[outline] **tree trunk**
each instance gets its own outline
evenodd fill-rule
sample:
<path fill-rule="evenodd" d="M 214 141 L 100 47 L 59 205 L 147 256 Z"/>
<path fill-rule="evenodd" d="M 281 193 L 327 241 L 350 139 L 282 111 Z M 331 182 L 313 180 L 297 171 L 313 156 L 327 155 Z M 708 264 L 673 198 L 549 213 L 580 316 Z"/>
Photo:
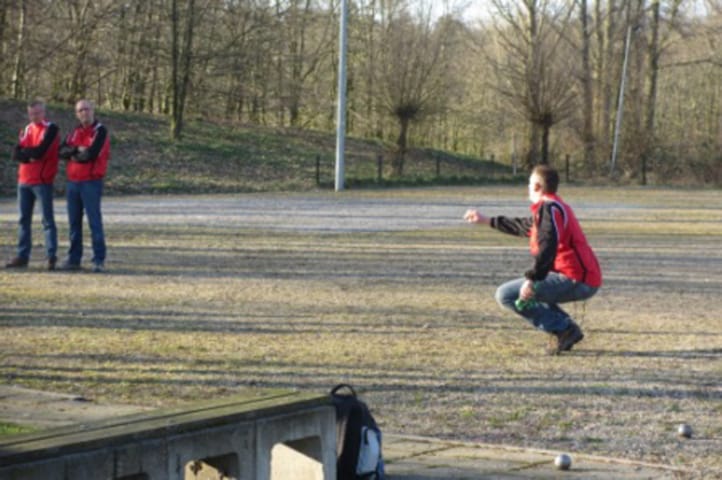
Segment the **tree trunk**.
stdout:
<path fill-rule="evenodd" d="M 184 109 L 186 104 L 187 91 L 190 79 L 195 8 L 195 0 L 188 0 L 186 12 L 186 22 L 183 34 L 183 52 L 180 51 L 179 43 L 179 28 L 180 20 L 178 10 L 177 0 L 172 0 L 171 4 L 172 40 L 172 78 L 171 82 L 172 94 L 172 103 L 170 128 L 172 140 L 178 140 L 182 134 Z"/>
<path fill-rule="evenodd" d="M 528 149 L 527 153 L 526 164 L 527 170 L 531 170 L 539 161 L 539 145 L 540 139 L 539 126 L 535 123 L 531 123 L 530 128 L 530 132 Z"/>
<path fill-rule="evenodd" d="M 179 57 L 179 23 L 178 0 L 171 0 L 171 77 L 170 81 L 171 93 L 171 107 L 170 130 L 170 135 L 171 139 L 177 139 L 182 127 L 177 124 L 177 112 L 179 105 L 179 84 L 178 79 Z"/>
<path fill-rule="evenodd" d="M 541 125 L 542 133 L 542 137 L 541 156 L 539 164 L 545 165 L 549 165 L 549 144 L 550 132 L 552 125 L 550 121 Z"/>
<path fill-rule="evenodd" d="M 403 172 L 407 147 L 408 130 L 410 122 L 410 119 L 402 116 L 399 119 L 400 132 L 397 141 L 397 151 L 392 161 L 392 172 L 394 176 L 399 177 L 403 176 Z"/>
<path fill-rule="evenodd" d="M 20 98 L 22 95 L 22 90 L 21 86 L 23 82 L 24 64 L 25 34 L 26 26 L 26 13 L 27 8 L 25 0 L 19 0 L 18 7 L 19 11 L 17 41 L 15 58 L 13 70 L 11 92 L 12 97 L 16 99 Z"/>
<path fill-rule="evenodd" d="M 306 33 L 308 13 L 310 6 L 310 1 L 306 0 L 303 11 L 299 11 L 298 1 L 293 2 L 293 13 L 291 21 L 294 23 L 290 27 L 292 37 L 290 42 L 291 74 L 289 89 L 289 122 L 292 127 L 298 127 L 300 116 L 300 106 L 302 94 L 304 65 L 306 54 Z"/>
<path fill-rule="evenodd" d="M 72 38 L 73 51 L 76 52 L 75 59 L 75 64 L 72 68 L 72 75 L 69 86 L 68 99 L 74 101 L 85 96 L 87 87 L 87 81 L 86 62 L 91 44 L 91 33 L 94 27 L 88 24 L 88 15 L 92 5 L 91 0 L 87 0 L 81 5 L 72 5 L 71 9 L 74 25 L 77 29 L 76 33 Z"/>
<path fill-rule="evenodd" d="M 657 89 L 659 65 L 659 34 L 660 12 L 660 0 L 652 0 L 652 17 L 651 32 L 652 36 L 649 47 L 649 71 L 647 103 L 647 109 L 645 122 L 644 149 L 641 156 L 641 181 L 642 185 L 647 185 L 647 174 L 648 160 L 651 156 L 654 143 L 655 110 L 656 104 Z"/>
<path fill-rule="evenodd" d="M 634 130 L 638 135 L 643 134 L 644 96 L 644 67 L 646 51 L 646 43 L 644 35 L 641 30 L 644 20 L 646 0 L 637 0 L 631 21 L 633 26 L 632 37 L 632 43 L 634 54 L 634 75 L 630 75 L 630 83 L 632 87 L 630 91 L 633 101 L 633 122 Z M 632 57 L 630 49 L 630 58 Z"/>
<path fill-rule="evenodd" d="M 604 145 L 603 158 L 609 159 L 611 154 L 612 116 L 612 107 L 614 99 L 613 95 L 614 89 L 613 84 L 616 72 L 614 59 L 615 57 L 615 43 L 614 41 L 617 30 L 616 15 L 616 7 L 615 0 L 609 0 L 608 5 L 606 32 L 606 48 L 604 54 L 606 68 L 603 83 L 602 110 L 601 132 L 599 136 L 603 139 Z"/>
<path fill-rule="evenodd" d="M 147 95 L 147 111 L 151 113 L 162 111 L 162 97 L 159 93 L 159 75 L 158 73 L 159 67 L 156 55 L 160 48 L 161 30 L 156 28 L 152 44 L 148 53 L 148 63 L 146 72 L 146 76 L 150 76 L 150 86 Z M 153 24 L 153 12 L 149 11 L 149 24 Z M 159 12 L 156 18 L 160 16 Z"/>
<path fill-rule="evenodd" d="M 182 74 L 180 87 L 179 104 L 179 118 L 181 127 L 187 98 L 187 93 L 190 83 L 193 42 L 194 34 L 195 0 L 188 0 L 187 19 L 184 41 L 184 46 L 182 62 Z"/>
<path fill-rule="evenodd" d="M 8 68 L 8 66 L 5 62 L 7 48 L 6 45 L 5 38 L 7 15 L 7 8 L 8 10 L 7 0 L 0 0 L 0 72 L 0 95 L 5 94 L 5 72 Z"/>
<path fill-rule="evenodd" d="M 599 158 L 606 158 L 607 144 L 608 138 L 604 136 L 602 129 L 604 105 L 604 100 L 605 86 L 608 79 L 606 52 L 606 45 L 608 40 L 605 35 L 604 22 L 605 15 L 602 6 L 604 0 L 595 0 L 594 15 L 596 42 L 595 69 L 596 87 L 594 98 L 595 120 L 594 129 L 595 137 L 597 141 L 595 151 L 596 156 L 595 160 L 594 171 L 590 174 L 595 174 L 600 165 L 595 161 Z"/>
<path fill-rule="evenodd" d="M 584 161 L 587 171 L 592 175 L 595 161 L 595 142 L 593 124 L 594 113 L 593 108 L 593 98 L 592 71 L 590 60 L 590 52 L 591 34 L 589 28 L 589 24 L 587 0 L 580 0 L 580 18 L 582 30 L 582 78 L 583 100 L 583 126 L 582 137 L 584 144 Z"/>
<path fill-rule="evenodd" d="M 371 0 L 368 5 L 369 10 L 366 15 L 365 21 L 367 27 L 364 50 L 366 56 L 365 81 L 365 92 L 366 114 L 365 119 L 367 123 L 364 134 L 368 137 L 373 137 L 380 129 L 377 123 L 377 116 L 375 109 L 376 88 L 374 70 L 371 66 L 376 64 L 375 26 L 376 6 L 375 0 Z"/>

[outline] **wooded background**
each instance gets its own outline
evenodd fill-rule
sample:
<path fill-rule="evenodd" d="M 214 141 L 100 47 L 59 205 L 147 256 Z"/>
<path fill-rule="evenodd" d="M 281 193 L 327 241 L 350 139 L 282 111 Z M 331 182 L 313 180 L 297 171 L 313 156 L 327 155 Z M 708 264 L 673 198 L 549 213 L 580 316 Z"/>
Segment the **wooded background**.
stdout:
<path fill-rule="evenodd" d="M 577 177 L 609 178 L 624 58 L 628 49 L 619 151 L 612 179 L 645 183 L 722 184 L 722 0 L 487 0 L 488 14 L 477 20 L 465 19 L 461 6 L 445 1 L 442 13 L 427 0 L 349 0 L 348 135 L 388 141 L 395 146 L 394 173 L 403 174 L 405 151 L 410 145 L 443 149 L 484 157 L 517 158 L 521 164 L 558 163 L 568 154 L 582 167 Z M 202 118 L 228 125 L 237 123 L 327 131 L 335 129 L 339 0 L 0 0 L 0 95 L 18 99 L 41 98 L 70 104 L 82 96 L 95 100 L 100 108 L 168 116 L 171 138 L 181 137 L 185 118 Z"/>

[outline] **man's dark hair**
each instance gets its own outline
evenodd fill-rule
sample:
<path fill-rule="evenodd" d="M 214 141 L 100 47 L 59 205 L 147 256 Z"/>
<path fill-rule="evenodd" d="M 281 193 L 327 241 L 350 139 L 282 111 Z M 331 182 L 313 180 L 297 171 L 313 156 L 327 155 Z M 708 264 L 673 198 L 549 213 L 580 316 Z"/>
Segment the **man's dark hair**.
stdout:
<path fill-rule="evenodd" d="M 557 171 L 553 168 L 547 165 L 538 165 L 533 169 L 532 174 L 536 174 L 540 178 L 540 182 L 543 192 L 553 194 L 557 193 L 559 182 L 559 176 Z"/>

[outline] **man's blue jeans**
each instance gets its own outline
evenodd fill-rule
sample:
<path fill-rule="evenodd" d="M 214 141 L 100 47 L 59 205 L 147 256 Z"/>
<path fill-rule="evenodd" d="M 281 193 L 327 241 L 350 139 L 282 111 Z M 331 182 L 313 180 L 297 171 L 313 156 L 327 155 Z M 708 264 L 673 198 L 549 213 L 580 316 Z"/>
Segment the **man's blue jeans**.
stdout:
<path fill-rule="evenodd" d="M 82 232 L 83 218 L 83 212 L 85 211 L 91 233 L 93 254 L 92 263 L 101 264 L 105 261 L 106 253 L 106 247 L 103 228 L 101 209 L 101 199 L 103 187 L 103 180 L 92 180 L 88 181 L 74 182 L 68 181 L 66 189 L 70 246 L 67 260 L 70 264 L 77 265 L 81 263 L 83 248 L 83 236 Z"/>
<path fill-rule="evenodd" d="M 47 258 L 51 259 L 56 257 L 58 243 L 56 226 L 54 218 L 53 197 L 53 184 L 47 184 L 31 185 L 19 184 L 17 190 L 19 214 L 19 227 L 17 256 L 25 260 L 29 260 L 32 247 L 32 218 L 36 199 L 38 199 L 42 208 L 42 224 L 45 236 L 45 245 Z"/>
<path fill-rule="evenodd" d="M 535 282 L 535 297 L 536 303 L 527 307 L 523 310 L 516 309 L 515 302 L 519 296 L 520 290 L 526 279 L 522 278 L 505 283 L 497 289 L 495 297 L 500 305 L 511 310 L 525 318 L 537 328 L 548 333 L 558 333 L 569 327 L 571 318 L 558 304 L 562 303 L 585 300 L 593 296 L 597 292 L 598 288 L 574 281 L 559 273 L 550 272 L 544 280 Z"/>

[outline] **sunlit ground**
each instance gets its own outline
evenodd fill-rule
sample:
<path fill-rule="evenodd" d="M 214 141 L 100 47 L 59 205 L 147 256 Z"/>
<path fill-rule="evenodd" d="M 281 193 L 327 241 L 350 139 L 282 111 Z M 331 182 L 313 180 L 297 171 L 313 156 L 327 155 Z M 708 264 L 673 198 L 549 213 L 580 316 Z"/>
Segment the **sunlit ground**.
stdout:
<path fill-rule="evenodd" d="M 719 293 L 722 289 L 722 191 L 563 188 L 562 194 L 574 207 L 601 261 L 607 283 L 592 301 L 568 308 L 587 335 L 572 353 L 553 358 L 543 355 L 547 337 L 498 307 L 492 297 L 497 285 L 520 274 L 530 265 L 525 241 L 460 222 L 465 209 L 472 205 L 490 214 L 525 215 L 524 186 L 479 188 L 213 197 L 137 197 L 104 199 L 109 254 L 107 275 L 48 273 L 42 269 L 42 235 L 36 218 L 34 258 L 28 272 L 0 271 L 0 377 L 4 383 L 84 395 L 97 401 L 159 406 L 229 394 L 250 387 L 288 387 L 324 392 L 341 380 L 360 387 L 384 431 L 549 448 L 638 459 L 722 473 L 722 319 Z M 16 233 L 15 206 L 12 199 L 0 202 L 0 252 L 11 257 Z M 68 248 L 64 203 L 60 199 L 56 206 L 62 250 Z M 694 440 L 682 442 L 675 435 L 677 423 L 689 422 L 695 430 Z"/>

